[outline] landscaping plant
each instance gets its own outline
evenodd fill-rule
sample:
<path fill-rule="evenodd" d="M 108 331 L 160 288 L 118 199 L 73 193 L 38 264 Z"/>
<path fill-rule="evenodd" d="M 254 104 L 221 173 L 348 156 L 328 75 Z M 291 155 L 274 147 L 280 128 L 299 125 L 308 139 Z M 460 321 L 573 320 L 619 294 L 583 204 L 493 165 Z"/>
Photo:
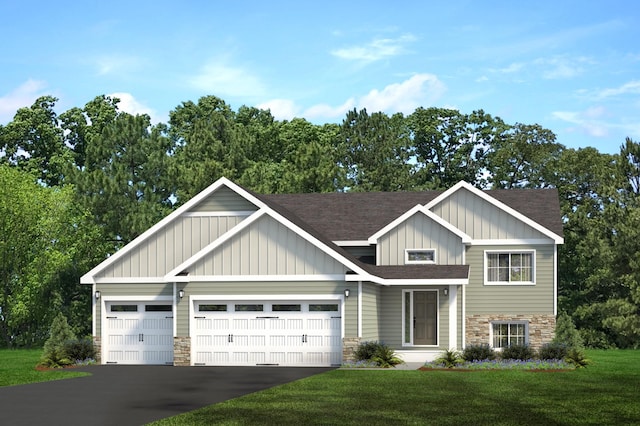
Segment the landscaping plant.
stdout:
<path fill-rule="evenodd" d="M 464 360 L 469 362 L 476 361 L 492 360 L 496 358 L 496 354 L 493 348 L 486 344 L 481 344 L 477 345 L 469 345 L 463 350 L 462 357 Z"/>
<path fill-rule="evenodd" d="M 378 367 L 387 368 L 403 363 L 401 359 L 396 356 L 394 350 L 387 345 L 383 343 L 375 341 L 371 341 L 367 342 L 364 342 L 359 345 L 354 354 L 356 361 L 373 361 Z"/>
<path fill-rule="evenodd" d="M 44 352 L 40 361 L 40 366 L 55 368 L 61 367 L 72 364 L 72 360 L 67 357 L 64 348 L 65 342 L 76 338 L 69 325 L 66 318 L 62 313 L 58 313 L 56 317 L 54 318 L 50 327 L 50 335 L 44 345 Z"/>
<path fill-rule="evenodd" d="M 535 352 L 531 349 L 529 345 L 513 345 L 503 348 L 501 355 L 501 359 L 506 360 L 519 360 L 524 361 L 533 359 L 535 356 Z"/>
<path fill-rule="evenodd" d="M 450 349 L 443 352 L 443 353 L 433 362 L 437 364 L 441 364 L 446 368 L 452 368 L 456 367 L 464 362 L 460 352 L 453 349 Z"/>

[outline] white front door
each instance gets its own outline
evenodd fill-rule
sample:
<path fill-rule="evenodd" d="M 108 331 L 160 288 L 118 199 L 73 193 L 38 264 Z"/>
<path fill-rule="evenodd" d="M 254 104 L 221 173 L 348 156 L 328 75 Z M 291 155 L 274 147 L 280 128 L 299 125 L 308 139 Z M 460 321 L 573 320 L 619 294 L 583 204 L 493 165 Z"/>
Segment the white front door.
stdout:
<path fill-rule="evenodd" d="M 327 366 L 341 364 L 342 358 L 340 303 L 336 301 L 301 301 L 269 302 L 241 301 L 207 301 L 195 302 L 193 324 L 192 344 L 193 364 L 198 365 L 276 365 L 299 366 Z"/>
<path fill-rule="evenodd" d="M 173 315 L 171 303 L 149 302 L 106 302 L 105 323 L 103 329 L 104 363 L 109 364 L 173 364 Z"/>

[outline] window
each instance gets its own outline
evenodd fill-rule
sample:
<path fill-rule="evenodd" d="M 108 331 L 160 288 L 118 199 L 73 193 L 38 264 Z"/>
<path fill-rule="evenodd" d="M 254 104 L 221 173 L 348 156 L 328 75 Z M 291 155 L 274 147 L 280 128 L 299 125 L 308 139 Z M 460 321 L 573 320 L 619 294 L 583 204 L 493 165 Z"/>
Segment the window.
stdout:
<path fill-rule="evenodd" d="M 145 305 L 145 311 L 148 312 L 172 312 L 172 305 L 156 305 L 152 304 L 150 305 Z"/>
<path fill-rule="evenodd" d="M 424 264 L 431 264 L 435 263 L 435 249 L 405 249 L 405 263 L 407 264 L 411 263 Z"/>
<path fill-rule="evenodd" d="M 110 310 L 112 312 L 137 312 L 138 310 L 138 305 L 111 305 Z"/>
<path fill-rule="evenodd" d="M 301 305 L 299 304 L 273 304 L 272 307 L 272 311 L 275 312 L 297 311 L 301 311 Z"/>
<path fill-rule="evenodd" d="M 510 284 L 521 283 L 534 284 L 534 263 L 535 251 L 527 251 L 525 252 L 486 252 L 485 265 L 486 265 L 485 272 L 485 284 Z"/>
<path fill-rule="evenodd" d="M 337 312 L 338 310 L 338 304 L 309 304 L 309 311 L 312 312 Z"/>
<path fill-rule="evenodd" d="M 248 312 L 246 311 L 262 312 L 263 310 L 263 305 L 261 304 L 236 304 L 235 307 L 235 311 L 238 312 Z"/>
<path fill-rule="evenodd" d="M 528 324 L 527 322 L 495 322 L 491 324 L 492 344 L 493 348 L 502 348 L 514 345 L 523 345 L 528 344 L 527 334 Z"/>
<path fill-rule="evenodd" d="M 227 310 L 227 305 L 225 304 L 202 304 L 198 306 L 199 313 L 200 312 L 226 312 Z"/>

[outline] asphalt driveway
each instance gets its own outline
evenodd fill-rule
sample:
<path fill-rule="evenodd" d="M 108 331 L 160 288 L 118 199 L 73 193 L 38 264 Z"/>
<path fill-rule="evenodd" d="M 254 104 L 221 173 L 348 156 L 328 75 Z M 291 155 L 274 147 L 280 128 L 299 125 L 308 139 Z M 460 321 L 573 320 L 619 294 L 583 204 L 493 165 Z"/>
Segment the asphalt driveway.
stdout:
<path fill-rule="evenodd" d="M 78 370 L 90 372 L 91 376 L 0 388 L 0 418 L 3 425 L 139 425 L 192 410 L 331 370 L 331 368 L 276 367 L 184 367 L 150 366 L 113 366 L 104 365 L 84 367 Z"/>

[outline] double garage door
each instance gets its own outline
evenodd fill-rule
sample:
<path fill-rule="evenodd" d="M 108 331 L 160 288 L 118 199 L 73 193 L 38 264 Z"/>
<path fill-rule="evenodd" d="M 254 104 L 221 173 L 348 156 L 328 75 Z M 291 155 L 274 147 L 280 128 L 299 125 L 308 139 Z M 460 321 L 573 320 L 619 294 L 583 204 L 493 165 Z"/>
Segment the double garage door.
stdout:
<path fill-rule="evenodd" d="M 292 301 L 273 302 L 255 301 L 203 301 L 195 302 L 191 328 L 192 360 L 193 365 L 270 365 L 293 366 L 327 366 L 340 364 L 342 359 L 341 328 L 342 321 L 339 302 L 334 301 Z"/>

